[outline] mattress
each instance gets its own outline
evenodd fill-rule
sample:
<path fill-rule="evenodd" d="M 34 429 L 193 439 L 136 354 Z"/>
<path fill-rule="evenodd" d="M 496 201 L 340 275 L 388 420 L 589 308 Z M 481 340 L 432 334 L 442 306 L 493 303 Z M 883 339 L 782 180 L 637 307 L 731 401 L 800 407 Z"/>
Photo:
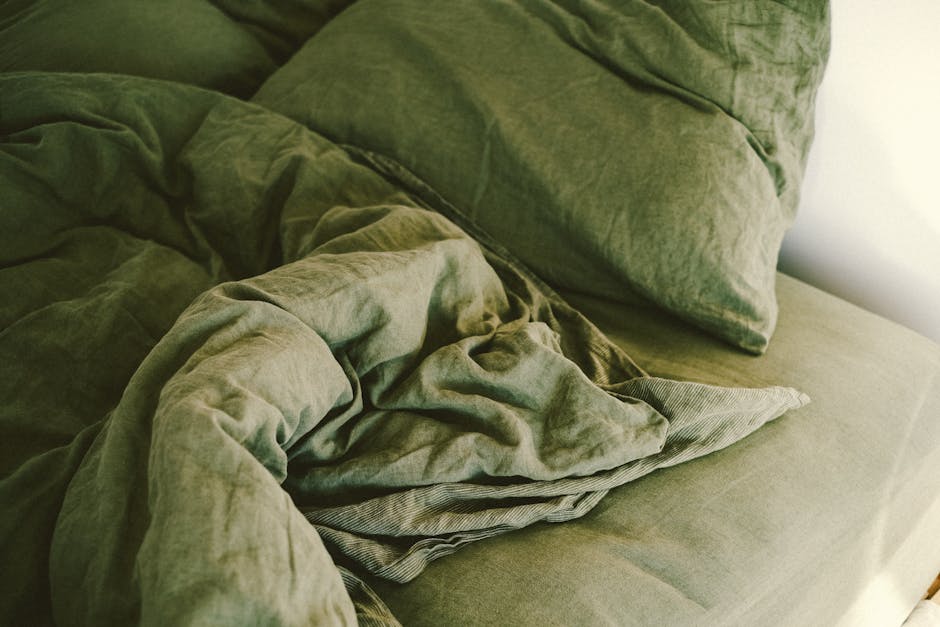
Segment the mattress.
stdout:
<path fill-rule="evenodd" d="M 404 625 L 536 625 L 605 624 L 628 625 L 899 625 L 921 597 L 939 566 L 940 478 L 940 348 L 930 340 L 780 273 L 777 289 L 781 312 L 776 338 L 764 357 L 752 358 L 651 307 L 617 304 L 568 292 L 564 296 L 654 374 L 726 385 L 791 384 L 814 399 L 724 451 L 658 472 L 613 491 L 586 517 L 560 525 L 542 524 L 479 543 L 430 565 L 423 575 L 407 585 L 374 582 L 376 589 Z"/>

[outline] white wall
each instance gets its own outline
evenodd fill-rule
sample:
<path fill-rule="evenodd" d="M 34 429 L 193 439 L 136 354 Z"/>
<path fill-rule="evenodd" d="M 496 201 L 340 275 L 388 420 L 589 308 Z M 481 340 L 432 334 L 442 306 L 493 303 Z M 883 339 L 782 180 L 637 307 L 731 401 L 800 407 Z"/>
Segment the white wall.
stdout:
<path fill-rule="evenodd" d="M 781 270 L 912 328 L 940 342 L 940 0 L 833 0 L 832 54 L 817 100 L 817 126 L 797 221 L 785 239 L 779 265 Z"/>

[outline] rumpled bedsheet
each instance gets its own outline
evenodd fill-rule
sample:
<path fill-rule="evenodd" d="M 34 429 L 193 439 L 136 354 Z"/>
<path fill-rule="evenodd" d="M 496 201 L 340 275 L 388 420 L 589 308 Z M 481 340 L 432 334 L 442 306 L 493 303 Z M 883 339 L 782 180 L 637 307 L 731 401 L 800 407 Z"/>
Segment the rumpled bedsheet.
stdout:
<path fill-rule="evenodd" d="M 352 147 L 343 148 L 264 108 L 193 87 L 121 76 L 38 74 L 0 76 L 0 287 L 4 296 L 0 309 L 0 532 L 5 578 L 0 615 L 32 624 L 395 624 L 395 619 L 356 575 L 367 572 L 401 582 L 417 577 L 428 562 L 475 540 L 541 521 L 560 522 L 587 513 L 609 489 L 652 471 L 720 449 L 808 399 L 790 388 L 728 389 L 648 377 L 632 360 L 471 224 L 456 225 L 408 173 Z"/>

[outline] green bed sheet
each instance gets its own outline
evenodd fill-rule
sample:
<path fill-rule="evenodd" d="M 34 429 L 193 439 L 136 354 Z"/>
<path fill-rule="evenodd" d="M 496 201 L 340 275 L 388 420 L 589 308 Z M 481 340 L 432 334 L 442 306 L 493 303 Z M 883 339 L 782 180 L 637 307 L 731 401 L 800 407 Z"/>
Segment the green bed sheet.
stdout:
<path fill-rule="evenodd" d="M 812 129 L 812 102 L 828 49 L 827 2 L 444 2 L 299 0 L 149 5 L 16 1 L 4 7 L 2 61 L 0 80 L 0 551 L 0 624 L 350 624 L 875 625 L 899 623 L 936 572 L 940 451 L 940 348 L 927 340 L 773 271 L 779 240 L 793 213 Z M 569 287 L 561 299 L 541 278 Z M 138 18 L 118 31 L 121 11 Z"/>
<path fill-rule="evenodd" d="M 4 191 L 0 230 L 0 399 L 0 539 L 5 575 L 0 616 L 30 624 L 287 624 L 396 623 L 359 578 L 369 573 L 399 582 L 414 579 L 432 561 L 465 544 L 542 521 L 561 522 L 585 515 L 616 485 L 725 447 L 809 399 L 788 387 L 725 388 L 648 376 L 634 361 L 481 232 L 478 239 L 447 218 L 452 207 L 427 208 L 430 198 L 361 151 L 348 152 L 287 118 L 231 97 L 180 84 L 112 75 L 16 73 L 0 76 L 0 186 Z"/>
<path fill-rule="evenodd" d="M 777 277 L 781 319 L 774 342 L 762 358 L 747 357 L 655 309 L 618 304 L 572 293 L 564 294 L 614 340 L 658 375 L 726 385 L 760 385 L 773 381 L 796 386 L 813 396 L 813 403 L 764 428 L 736 446 L 688 464 L 665 470 L 613 491 L 591 514 L 563 526 L 540 525 L 469 548 L 430 567 L 425 576 L 408 585 L 377 584 L 377 589 L 406 625 L 819 625 L 852 627 L 902 624 L 940 568 L 940 474 L 940 348 L 930 340 L 782 274 Z"/>

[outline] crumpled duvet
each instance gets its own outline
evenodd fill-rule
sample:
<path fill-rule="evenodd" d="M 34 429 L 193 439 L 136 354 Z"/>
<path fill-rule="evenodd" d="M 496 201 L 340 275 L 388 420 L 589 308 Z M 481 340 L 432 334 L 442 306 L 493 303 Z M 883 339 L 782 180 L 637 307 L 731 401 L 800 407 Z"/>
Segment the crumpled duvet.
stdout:
<path fill-rule="evenodd" d="M 2 303 L 0 341 L 0 542 L 6 574 L 0 614 L 16 622 L 76 624 L 394 624 L 394 619 L 355 573 L 406 581 L 418 576 L 426 563 L 469 542 L 541 521 L 559 522 L 585 514 L 614 486 L 731 444 L 807 398 L 789 388 L 729 389 L 652 378 L 472 224 L 454 224 L 447 206 L 397 165 L 327 140 L 263 108 L 196 88 L 150 80 L 102 75 L 13 74 L 0 77 L 0 242 Z"/>

